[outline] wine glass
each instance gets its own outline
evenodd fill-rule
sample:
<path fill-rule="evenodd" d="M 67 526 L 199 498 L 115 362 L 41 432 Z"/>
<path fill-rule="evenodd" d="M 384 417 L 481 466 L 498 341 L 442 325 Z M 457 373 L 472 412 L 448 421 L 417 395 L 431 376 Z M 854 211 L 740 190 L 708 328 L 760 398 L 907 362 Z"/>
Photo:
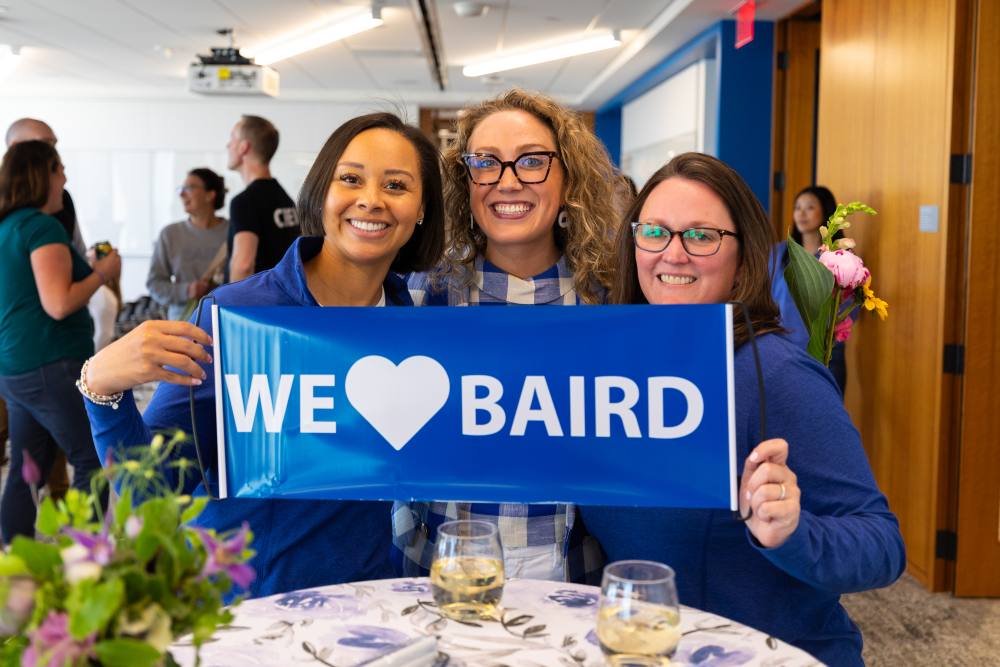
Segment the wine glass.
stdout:
<path fill-rule="evenodd" d="M 446 522 L 437 529 L 437 545 L 430 576 L 433 597 L 440 611 L 449 618 L 461 621 L 488 618 L 492 616 L 502 595 L 505 578 L 501 545 L 497 526 L 485 521 L 463 520 Z"/>
<path fill-rule="evenodd" d="M 663 667 L 669 664 L 681 638 L 679 601 L 675 583 L 675 573 L 669 566 L 650 561 L 631 560 L 612 563 L 605 568 L 598 611 L 597 638 L 608 663 L 614 667 Z"/>

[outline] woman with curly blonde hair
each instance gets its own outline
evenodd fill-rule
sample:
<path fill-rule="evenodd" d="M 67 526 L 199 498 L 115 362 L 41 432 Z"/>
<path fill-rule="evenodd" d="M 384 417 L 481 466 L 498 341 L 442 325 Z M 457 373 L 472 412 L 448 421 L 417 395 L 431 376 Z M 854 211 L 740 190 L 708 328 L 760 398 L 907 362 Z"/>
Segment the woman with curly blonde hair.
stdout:
<path fill-rule="evenodd" d="M 444 264 L 436 270 L 411 276 L 408 283 L 415 305 L 575 305 L 603 303 L 613 275 L 612 237 L 618 221 L 614 205 L 615 170 L 604 147 L 583 122 L 579 113 L 540 93 L 512 89 L 463 111 L 457 120 L 457 140 L 444 153 L 446 222 L 448 234 Z M 475 518 L 498 524 L 504 551 L 506 577 L 586 581 L 604 565 L 596 541 L 588 538 L 573 505 L 548 505 L 397 502 L 393 512 L 394 536 L 393 561 L 400 576 L 427 576 L 433 558 L 437 528 L 443 521 Z"/>

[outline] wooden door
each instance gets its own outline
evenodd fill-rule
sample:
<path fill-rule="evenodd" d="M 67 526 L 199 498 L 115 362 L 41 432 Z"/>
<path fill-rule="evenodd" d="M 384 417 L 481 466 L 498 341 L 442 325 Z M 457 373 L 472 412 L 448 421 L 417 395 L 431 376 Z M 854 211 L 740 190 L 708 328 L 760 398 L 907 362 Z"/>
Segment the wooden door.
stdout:
<path fill-rule="evenodd" d="M 815 184 L 815 160 L 817 99 L 819 82 L 821 23 L 820 3 L 816 2 L 806 6 L 775 24 L 775 72 L 773 125 L 771 217 L 779 240 L 784 240 L 793 221 L 794 197 L 804 188 Z"/>
<path fill-rule="evenodd" d="M 961 596 L 1000 596 L 1000 227 L 996 218 L 1000 207 L 1000 39 L 1000 3 L 990 0 L 978 0 L 978 9 L 972 121 L 972 178 L 969 201 L 968 268 L 965 328 L 965 364 L 962 393 L 961 444 L 958 490 L 957 555 L 955 566 L 955 594 Z"/>

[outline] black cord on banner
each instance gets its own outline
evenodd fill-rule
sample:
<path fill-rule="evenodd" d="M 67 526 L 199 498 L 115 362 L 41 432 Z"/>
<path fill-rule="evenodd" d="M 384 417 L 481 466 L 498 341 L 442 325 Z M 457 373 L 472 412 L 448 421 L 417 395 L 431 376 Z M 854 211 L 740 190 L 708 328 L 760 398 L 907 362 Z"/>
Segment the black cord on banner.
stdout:
<path fill-rule="evenodd" d="M 752 346 L 756 368 L 758 386 L 760 413 L 760 442 L 767 440 L 766 419 L 766 406 L 762 368 L 757 345 L 751 319 L 747 308 L 743 302 L 737 301 L 730 301 L 729 305 L 738 305 L 741 309 L 748 332 L 749 340 Z M 738 510 L 734 512 L 734 520 L 743 522 L 752 517 L 753 513 L 752 507 L 750 507 L 747 516 L 743 517 Z"/>
<path fill-rule="evenodd" d="M 198 464 L 201 474 L 204 486 L 210 500 L 220 500 L 222 499 L 213 495 L 207 477 L 200 449 L 196 422 L 194 388 L 194 384 L 190 388 L 190 408 L 193 440 L 196 451 Z M 212 294 L 204 296 L 200 299 L 197 307 L 197 315 L 195 325 L 200 327 L 200 320 L 202 313 L 202 308 L 205 301 L 210 299 L 217 305 L 216 298 Z M 215 359 L 215 372 L 219 372 L 219 360 Z M 212 331 L 215 336 L 219 335 L 219 331 Z M 219 462 L 219 465 L 224 465 L 224 462 Z"/>

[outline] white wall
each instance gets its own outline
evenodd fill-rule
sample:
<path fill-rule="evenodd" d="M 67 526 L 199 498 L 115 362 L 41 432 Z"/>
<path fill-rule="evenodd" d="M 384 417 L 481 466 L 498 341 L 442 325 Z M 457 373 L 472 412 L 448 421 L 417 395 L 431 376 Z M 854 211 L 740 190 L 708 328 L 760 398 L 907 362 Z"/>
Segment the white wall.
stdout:
<path fill-rule="evenodd" d="M 373 102 L 348 103 L 289 101 L 248 98 L 146 99 L 138 100 L 118 99 L 1 97 L 0 102 L 0 133 L 18 118 L 31 117 L 50 123 L 59 139 L 57 146 L 66 168 L 67 186 L 73 197 L 83 238 L 88 245 L 107 239 L 123 254 L 122 292 L 126 301 L 147 293 L 145 282 L 152 250 L 159 230 L 185 216 L 175 190 L 190 169 L 206 166 L 223 175 L 228 189 L 227 205 L 219 214 L 228 217 L 228 201 L 245 187 L 238 173 L 226 171 L 226 146 L 233 126 L 243 113 L 262 116 L 273 122 L 281 134 L 279 149 L 272 162 L 272 172 L 294 200 L 320 148 L 335 128 L 351 117 L 377 109 Z"/>
<path fill-rule="evenodd" d="M 622 168 L 641 187 L 654 172 L 676 154 L 689 151 L 696 151 L 715 155 L 717 132 L 717 90 L 715 60 L 706 59 L 693 64 L 622 107 Z"/>

